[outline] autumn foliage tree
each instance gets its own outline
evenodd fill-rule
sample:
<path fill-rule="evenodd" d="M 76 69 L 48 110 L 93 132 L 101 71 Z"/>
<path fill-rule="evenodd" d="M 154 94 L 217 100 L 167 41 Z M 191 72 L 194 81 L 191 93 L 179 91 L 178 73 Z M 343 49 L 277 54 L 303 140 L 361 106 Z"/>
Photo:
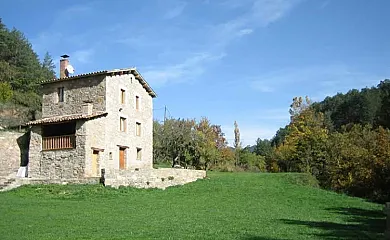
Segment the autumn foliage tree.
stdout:
<path fill-rule="evenodd" d="M 294 98 L 290 107 L 291 121 L 287 127 L 282 141 L 275 146 L 275 154 L 281 171 L 288 171 L 310 173 L 316 177 L 322 187 L 377 201 L 388 201 L 390 197 L 390 156 L 390 131 L 380 126 L 376 128 L 369 124 L 359 124 L 357 119 L 359 115 L 352 110 L 346 110 L 343 114 L 349 112 L 354 120 L 341 126 L 333 125 L 332 118 L 327 118 L 325 113 L 318 111 L 318 105 L 313 106 L 308 98 Z M 363 113 L 362 122 L 367 121 L 371 123 L 373 114 Z M 368 102 L 361 101 L 360 109 L 366 109 L 364 104 L 372 104 Z M 355 95 L 351 97 L 346 99 L 360 99 Z"/>

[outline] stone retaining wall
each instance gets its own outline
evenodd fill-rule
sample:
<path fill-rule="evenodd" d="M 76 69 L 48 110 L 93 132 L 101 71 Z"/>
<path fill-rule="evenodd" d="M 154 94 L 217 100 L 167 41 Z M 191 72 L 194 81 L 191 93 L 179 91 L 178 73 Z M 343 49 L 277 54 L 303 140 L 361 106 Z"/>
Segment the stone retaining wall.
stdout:
<path fill-rule="evenodd" d="M 105 180 L 106 186 L 111 186 L 116 188 L 120 186 L 130 186 L 140 188 L 157 188 L 164 189 L 167 187 L 186 184 L 206 177 L 206 171 L 202 170 L 177 169 L 171 168 L 166 168 L 164 169 L 152 169 L 130 170 L 112 170 L 106 173 Z"/>
<path fill-rule="evenodd" d="M 28 134 L 25 133 L 15 132 L 0 131 L 0 177 L 8 176 L 12 173 L 16 173 L 22 164 L 22 159 L 27 165 L 28 149 Z"/>
<path fill-rule="evenodd" d="M 42 184 L 99 184 L 100 178 L 96 177 L 95 178 L 91 178 L 71 179 L 49 179 L 29 178 L 17 178 L 15 182 L 19 185 L 25 185 L 29 184 L 33 185 Z"/>

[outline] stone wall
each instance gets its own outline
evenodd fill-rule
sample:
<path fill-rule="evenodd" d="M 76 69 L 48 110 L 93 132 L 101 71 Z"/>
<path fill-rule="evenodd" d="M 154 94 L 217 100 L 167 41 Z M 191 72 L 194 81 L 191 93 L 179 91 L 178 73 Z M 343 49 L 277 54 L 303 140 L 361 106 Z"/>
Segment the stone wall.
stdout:
<path fill-rule="evenodd" d="M 23 160 L 24 164 L 28 155 L 28 145 L 29 135 L 25 133 L 15 132 L 0 131 L 0 176 L 7 176 L 11 174 L 11 173 L 15 173 L 15 177 L 17 171 L 21 165 Z"/>
<path fill-rule="evenodd" d="M 17 185 L 22 186 L 20 185 L 25 185 L 32 184 L 30 185 L 47 184 L 99 184 L 100 180 L 100 178 L 87 178 L 67 179 L 45 179 L 25 178 L 20 178 L 16 179 L 16 181 Z"/>
<path fill-rule="evenodd" d="M 152 169 L 153 139 L 153 105 L 152 98 L 141 85 L 138 80 L 134 79 L 134 76 L 130 74 L 125 75 L 107 76 L 106 81 L 107 96 L 111 96 L 106 101 L 108 114 L 106 118 L 106 148 L 104 152 L 104 157 L 106 160 L 106 169 L 119 169 L 119 146 L 126 147 L 125 153 L 126 169 L 133 169 L 137 168 L 148 169 Z M 127 124 L 126 132 L 120 132 L 120 117 L 126 118 Z M 136 136 L 136 122 L 141 123 L 141 136 Z M 121 104 L 121 89 L 125 90 L 125 103 Z M 137 159 L 137 148 L 142 149 L 141 159 Z M 139 96 L 139 110 L 136 109 L 136 96 Z"/>
<path fill-rule="evenodd" d="M 100 111 L 105 111 L 106 103 L 105 104 L 106 98 L 104 75 L 100 76 L 95 76 L 78 79 L 55 82 L 43 85 L 42 92 L 43 92 L 42 109 L 42 118 L 53 116 L 68 115 L 82 113 L 82 103 L 89 102 L 93 104 L 93 112 Z M 58 102 L 58 88 L 64 87 L 64 102 Z"/>
<path fill-rule="evenodd" d="M 108 171 L 105 178 L 105 182 L 106 186 L 118 187 L 121 186 L 130 186 L 140 188 L 157 188 L 164 189 L 167 187 L 186 184 L 206 177 L 206 171 L 202 170 L 175 169 L 173 168 L 164 168 L 162 169 L 150 169 L 130 170 L 112 170 Z"/>
<path fill-rule="evenodd" d="M 37 178 L 47 178 L 51 179 L 64 178 L 70 179 L 75 178 L 84 178 L 85 174 L 85 159 L 86 151 L 85 147 L 86 141 L 86 129 L 84 121 L 76 121 L 76 149 L 67 149 L 42 151 L 42 147 L 41 126 L 33 126 L 31 129 L 30 150 L 28 174 L 28 177 Z"/>
<path fill-rule="evenodd" d="M 102 117 L 85 122 L 86 136 L 85 154 L 86 158 L 85 169 L 85 177 L 93 177 L 100 176 L 100 168 L 106 168 L 106 161 L 105 157 L 106 147 L 106 132 L 105 130 L 108 123 L 106 117 Z M 98 153 L 97 162 L 97 168 L 99 169 L 98 173 L 94 173 L 92 165 L 93 158 L 93 154 L 94 150 Z"/>

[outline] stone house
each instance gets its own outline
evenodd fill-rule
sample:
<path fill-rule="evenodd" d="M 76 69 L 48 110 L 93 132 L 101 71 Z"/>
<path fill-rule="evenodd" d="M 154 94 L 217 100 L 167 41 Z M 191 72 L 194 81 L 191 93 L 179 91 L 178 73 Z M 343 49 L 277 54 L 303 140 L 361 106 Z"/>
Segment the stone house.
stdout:
<path fill-rule="evenodd" d="M 153 99 L 156 94 L 136 68 L 117 69 L 70 76 L 68 72 L 69 64 L 68 55 L 60 60 L 60 78 L 46 81 L 42 83 L 42 118 L 27 123 L 31 130 L 29 151 L 28 170 L 28 177 L 35 178 L 58 179 L 79 179 L 100 176 L 101 168 L 107 171 L 116 170 L 152 169 L 153 119 Z"/>

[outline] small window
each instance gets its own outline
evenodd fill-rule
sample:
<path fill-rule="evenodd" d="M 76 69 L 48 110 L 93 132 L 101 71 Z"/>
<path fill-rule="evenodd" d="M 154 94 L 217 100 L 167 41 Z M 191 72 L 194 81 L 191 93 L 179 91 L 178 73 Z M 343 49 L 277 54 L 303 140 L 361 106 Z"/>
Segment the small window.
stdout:
<path fill-rule="evenodd" d="M 125 104 L 125 100 L 126 96 L 125 91 L 124 89 L 121 89 L 121 104 Z"/>
<path fill-rule="evenodd" d="M 64 102 L 64 87 L 60 87 L 59 89 L 58 87 L 58 102 Z"/>
<path fill-rule="evenodd" d="M 136 96 L 136 99 L 134 100 L 136 100 L 135 104 L 136 110 L 139 110 L 139 96 Z"/>
<path fill-rule="evenodd" d="M 136 136 L 141 136 L 141 123 L 137 122 L 136 123 Z"/>
<path fill-rule="evenodd" d="M 125 132 L 126 132 L 126 118 L 120 117 L 120 131 Z"/>
<path fill-rule="evenodd" d="M 137 160 L 141 160 L 142 158 L 142 149 L 141 148 L 137 148 Z"/>

